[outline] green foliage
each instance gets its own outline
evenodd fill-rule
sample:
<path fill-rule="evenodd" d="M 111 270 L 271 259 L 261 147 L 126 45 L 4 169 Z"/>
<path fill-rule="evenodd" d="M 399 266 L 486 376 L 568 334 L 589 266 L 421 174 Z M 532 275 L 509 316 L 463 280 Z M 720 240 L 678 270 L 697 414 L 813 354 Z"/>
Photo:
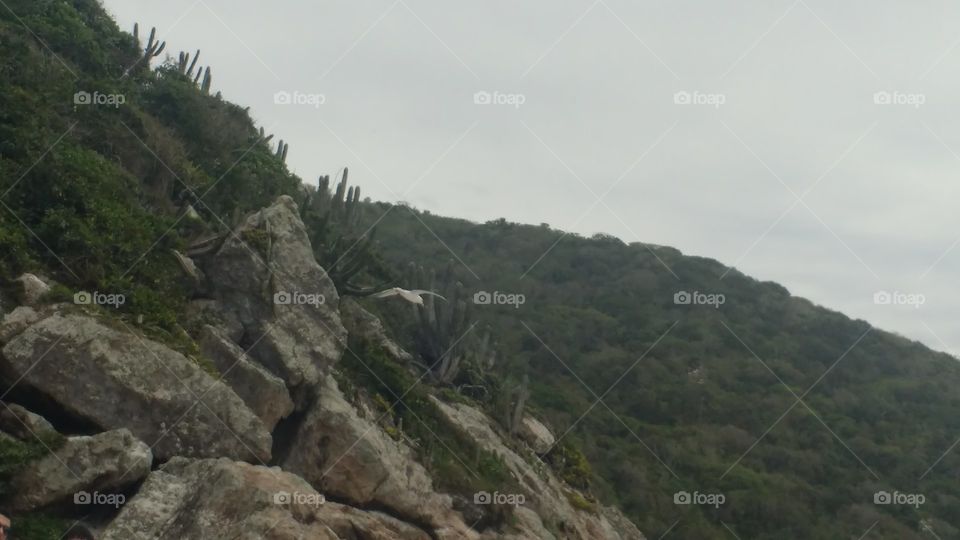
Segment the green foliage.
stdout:
<path fill-rule="evenodd" d="M 530 404 L 547 423 L 576 442 L 586 460 L 573 459 L 556 448 L 554 465 L 571 485 L 588 485 L 601 502 L 620 505 L 651 539 L 662 535 L 678 520 L 670 538 L 730 538 L 725 522 L 742 538 L 858 538 L 876 521 L 870 537 L 920 539 L 920 519 L 928 520 L 942 538 L 960 525 L 960 489 L 948 479 L 960 476 L 960 456 L 950 451 L 922 481 L 920 477 L 955 441 L 960 429 L 960 366 L 956 359 L 878 330 L 872 330 L 821 381 L 817 381 L 870 327 L 792 296 L 782 286 L 753 280 L 735 271 L 720 279 L 727 269 L 716 261 L 684 256 L 674 249 L 569 235 L 547 228 L 496 221 L 481 225 L 402 209 L 389 213 L 380 223 L 383 257 L 397 266 L 413 259 L 428 267 L 443 267 L 452 252 L 481 279 L 466 278 L 464 286 L 469 295 L 481 290 L 524 294 L 527 302 L 520 307 L 479 305 L 472 314 L 496 336 L 505 364 L 523 366 L 511 378 L 530 372 Z M 872 493 L 882 489 L 926 494 L 927 502 L 918 510 L 872 505 Z M 728 301 L 720 308 L 674 305 L 673 295 L 680 290 L 723 293 Z M 673 505 L 673 492 L 724 492 L 728 502 L 720 508 Z M 752 349 L 798 396 L 817 383 L 804 399 L 817 416 L 798 405 L 763 436 L 796 399 L 751 353 Z M 384 317 L 399 336 L 409 331 L 400 316 Z M 491 393 L 499 396 L 510 379 L 499 375 Z M 372 205 L 368 215 L 381 216 L 386 206 Z M 860 463 L 861 459 L 881 478 L 880 482 Z"/>
<path fill-rule="evenodd" d="M 62 538 L 64 532 L 70 527 L 71 521 L 42 514 L 33 513 L 24 515 L 14 515 L 13 520 L 15 536 L 16 540 L 50 540 Z"/>

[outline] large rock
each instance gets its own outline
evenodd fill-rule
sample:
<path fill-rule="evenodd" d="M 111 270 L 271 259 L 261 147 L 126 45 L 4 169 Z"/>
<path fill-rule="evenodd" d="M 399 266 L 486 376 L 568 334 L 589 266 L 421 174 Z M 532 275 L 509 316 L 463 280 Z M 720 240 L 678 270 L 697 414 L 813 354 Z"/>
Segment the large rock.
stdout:
<path fill-rule="evenodd" d="M 550 451 L 553 447 L 556 441 L 555 437 L 549 429 L 541 422 L 532 416 L 525 415 L 519 427 L 518 434 L 531 448 L 536 453 L 542 455 Z"/>
<path fill-rule="evenodd" d="M 52 424 L 41 416 L 32 412 L 17 404 L 0 402 L 0 430 L 21 439 L 30 441 L 56 435 L 56 431 Z"/>
<path fill-rule="evenodd" d="M 396 361 L 402 363 L 412 361 L 412 355 L 403 349 L 389 337 L 380 319 L 366 310 L 353 298 L 346 297 L 341 299 L 340 310 L 343 322 L 350 336 L 356 336 L 382 349 Z"/>
<path fill-rule="evenodd" d="M 21 288 L 22 296 L 22 301 L 24 305 L 31 306 L 38 304 L 45 294 L 49 292 L 51 288 L 44 280 L 33 274 L 29 273 L 25 273 L 15 280 Z"/>
<path fill-rule="evenodd" d="M 10 492 L 14 493 L 11 503 L 12 508 L 21 511 L 28 511 L 54 503 L 72 501 L 78 504 L 89 504 L 94 493 L 105 495 L 115 495 L 144 478 L 150 471 L 152 460 L 151 450 L 146 444 L 136 439 L 129 430 L 122 429 L 91 436 L 69 437 L 64 444 L 50 454 L 27 465 L 12 481 Z"/>
<path fill-rule="evenodd" d="M 451 423 L 459 428 L 464 435 L 473 439 L 480 448 L 499 455 L 519 486 L 524 498 L 525 509 L 534 511 L 515 511 L 513 521 L 506 530 L 499 533 L 508 538 L 531 538 L 601 540 L 644 540 L 644 536 L 631 522 L 614 509 L 599 507 L 593 512 L 576 509 L 570 503 L 569 496 L 576 496 L 575 492 L 556 477 L 545 465 L 537 468 L 505 444 L 491 419 L 481 411 L 463 403 L 447 404 L 435 398 L 431 398 Z M 551 533 L 543 534 L 549 530 L 562 532 L 559 537 Z"/>
<path fill-rule="evenodd" d="M 83 313 L 65 313 L 54 310 L 42 316 L 6 342 L 0 355 L 0 369 L 5 376 L 57 403 L 68 414 L 107 430 L 127 427 L 140 439 L 150 444 L 156 457 L 165 460 L 175 455 L 203 457 L 229 457 L 242 460 L 269 460 L 272 440 L 263 423 L 229 387 L 213 378 L 180 353 L 126 330 L 114 329 Z"/>
<path fill-rule="evenodd" d="M 435 492 L 429 474 L 415 459 L 407 446 L 392 439 L 376 424 L 358 415 L 356 411 L 344 398 L 333 379 L 324 381 L 315 407 L 308 411 L 298 432 L 291 443 L 290 452 L 282 464 L 283 469 L 297 474 L 325 493 L 358 506 L 384 508 L 405 520 L 423 524 L 432 529 L 437 538 L 474 538 L 478 535 L 465 525 L 460 514 L 453 510 L 451 497 Z"/>
<path fill-rule="evenodd" d="M 293 411 L 294 405 L 283 381 L 258 364 L 251 362 L 243 350 L 213 326 L 206 325 L 201 332 L 199 346 L 202 353 L 213 362 L 224 380 L 263 422 L 268 430 L 272 432 L 277 423 Z"/>
<path fill-rule="evenodd" d="M 200 261 L 207 276 L 216 308 L 229 314 L 242 328 L 239 344 L 248 350 L 248 354 L 284 380 L 291 391 L 298 409 L 303 410 L 312 399 L 311 387 L 317 384 L 342 355 L 347 335 L 338 313 L 339 297 L 332 281 L 317 263 L 305 228 L 293 199 L 283 195 L 271 206 L 249 216 L 225 241 L 216 253 Z"/>
<path fill-rule="evenodd" d="M 268 468 L 224 459 L 194 460 L 175 458 L 149 476 L 134 498 L 127 503 L 101 536 L 102 540 L 120 540 L 156 538 L 270 540 L 429 540 L 429 536 L 422 530 L 381 513 L 365 511 L 335 503 L 324 501 L 324 497 L 303 480 L 276 468 Z"/>

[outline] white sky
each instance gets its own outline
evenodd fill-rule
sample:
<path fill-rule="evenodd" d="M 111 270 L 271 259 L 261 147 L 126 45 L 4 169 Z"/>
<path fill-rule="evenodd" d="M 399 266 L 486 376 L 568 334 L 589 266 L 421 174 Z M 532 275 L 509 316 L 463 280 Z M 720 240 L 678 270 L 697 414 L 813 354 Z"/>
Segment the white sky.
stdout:
<path fill-rule="evenodd" d="M 960 5 L 943 1 L 884 1 L 767 0 L 749 2 L 586 0 L 572 2 L 330 1 L 174 0 L 104 0 L 123 28 L 156 26 L 170 51 L 202 49 L 201 64 L 213 66 L 214 87 L 230 100 L 246 106 L 265 128 L 291 144 L 288 165 L 307 181 L 350 165 L 352 181 L 374 200 L 405 201 L 434 213 L 482 221 L 500 217 L 589 234 L 603 231 L 623 238 L 673 246 L 688 254 L 713 257 L 759 279 L 778 281 L 796 294 L 949 352 L 960 355 L 960 328 L 951 316 L 960 300 L 954 278 L 960 274 L 960 182 Z M 874 293 L 882 290 L 925 295 L 922 307 L 874 304 Z M 321 106 L 275 104 L 277 91 L 324 95 Z M 474 93 L 522 94 L 523 105 L 477 105 Z M 674 94 L 682 91 L 719 105 L 676 104 Z M 876 104 L 875 92 L 890 92 L 892 104 Z"/>

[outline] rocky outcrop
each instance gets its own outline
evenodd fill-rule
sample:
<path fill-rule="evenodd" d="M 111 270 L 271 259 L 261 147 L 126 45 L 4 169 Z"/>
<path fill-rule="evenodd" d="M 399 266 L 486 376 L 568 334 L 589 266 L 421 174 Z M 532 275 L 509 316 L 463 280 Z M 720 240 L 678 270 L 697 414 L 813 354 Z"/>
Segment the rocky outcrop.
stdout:
<path fill-rule="evenodd" d="M 43 280 L 34 274 L 26 273 L 14 280 L 21 288 L 21 300 L 24 305 L 31 306 L 38 304 L 43 296 L 50 291 L 51 287 Z"/>
<path fill-rule="evenodd" d="M 315 540 L 429 540 L 430 536 L 421 530 L 378 512 L 369 512 L 330 502 L 303 480 L 281 470 L 222 459 L 194 460 L 176 458 L 151 474 L 135 496 L 126 505 L 100 537 L 104 540 L 125 540 L 139 538 L 182 538 L 212 540 L 224 539 Z"/>
<path fill-rule="evenodd" d="M 156 457 L 162 461 L 177 455 L 201 457 L 224 456 L 242 460 L 270 460 L 271 437 L 263 423 L 229 387 L 213 378 L 184 356 L 163 345 L 144 338 L 127 329 L 119 330 L 107 326 L 90 315 L 51 309 L 42 314 L 24 311 L 8 322 L 21 331 L 8 339 L 0 355 L 0 368 L 4 376 L 56 403 L 65 413 L 106 430 L 128 427 L 138 438 L 150 444 Z M 6 317 L 0 335 L 9 335 Z"/>
<path fill-rule="evenodd" d="M 633 524 L 613 509 L 599 508 L 592 512 L 574 508 L 568 498 L 577 494 L 557 478 L 545 464 L 535 467 L 505 444 L 489 417 L 478 409 L 462 403 L 448 404 L 432 398 L 451 424 L 457 426 L 481 448 L 499 455 L 520 487 L 523 495 L 525 508 L 534 512 L 514 512 L 513 528 L 502 533 L 508 535 L 519 535 L 524 538 L 565 538 L 589 540 L 640 540 L 645 538 Z M 553 532 L 547 537 L 542 534 L 548 530 Z"/>
<path fill-rule="evenodd" d="M 49 437 L 56 434 L 56 430 L 49 421 L 17 404 L 0 402 L 0 430 L 22 440 L 33 440 L 37 438 Z"/>
<path fill-rule="evenodd" d="M 341 322 L 338 310 L 339 298 L 334 284 L 316 261 L 307 233 L 293 199 L 283 195 L 271 206 L 251 215 L 228 237 L 217 252 L 199 261 L 207 277 L 214 302 L 207 306 L 226 314 L 238 323 L 240 331 L 225 329 L 256 360 L 285 381 L 299 410 L 305 409 L 312 398 L 312 389 L 341 357 L 346 341 L 346 331 Z"/>
<path fill-rule="evenodd" d="M 345 400 L 331 377 L 325 381 L 316 404 L 307 414 L 299 431 L 291 443 L 291 451 L 282 464 L 283 469 L 299 475 L 328 495 L 361 507 L 371 506 L 389 509 L 392 515 L 433 528 L 438 538 L 473 538 L 477 535 L 467 527 L 459 513 L 453 510 L 451 497 L 435 492 L 429 474 L 414 458 L 410 449 L 402 443 L 394 440 L 376 424 L 359 416 L 353 406 Z"/>
<path fill-rule="evenodd" d="M 144 443 L 136 439 L 128 429 L 122 429 L 91 436 L 69 437 L 61 446 L 45 457 L 31 463 L 13 479 L 10 491 L 13 495 L 11 506 L 18 511 L 28 511 L 55 503 L 69 501 L 83 505 L 93 502 L 94 494 L 113 495 L 144 478 L 150 471 L 152 456 L 150 448 Z"/>
<path fill-rule="evenodd" d="M 343 322 L 351 337 L 356 336 L 375 346 L 380 348 L 396 361 L 400 363 L 406 363 L 412 360 L 412 355 L 403 349 L 389 337 L 380 319 L 366 310 L 353 298 L 346 297 L 341 300 L 340 309 Z"/>
<path fill-rule="evenodd" d="M 268 430 L 272 431 L 278 422 L 289 415 L 295 408 L 283 380 L 277 377 L 258 364 L 252 362 L 241 348 L 227 338 L 223 333 L 213 326 L 206 325 L 201 332 L 198 344 L 203 355 L 212 361 L 224 380 L 263 422 Z"/>
<path fill-rule="evenodd" d="M 545 454 L 551 450 L 557 440 L 549 429 L 542 422 L 529 415 L 525 415 L 520 425 L 517 433 L 521 439 L 525 441 L 531 448 L 535 452 L 540 455 Z"/>

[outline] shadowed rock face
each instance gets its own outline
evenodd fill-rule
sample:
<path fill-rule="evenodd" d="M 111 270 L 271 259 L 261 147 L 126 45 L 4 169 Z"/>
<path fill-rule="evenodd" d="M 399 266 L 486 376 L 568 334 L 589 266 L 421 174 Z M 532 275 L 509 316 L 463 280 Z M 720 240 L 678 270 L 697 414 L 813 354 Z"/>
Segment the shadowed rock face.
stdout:
<path fill-rule="evenodd" d="M 115 494 L 143 479 L 150 471 L 152 456 L 150 448 L 144 443 L 136 439 L 128 429 L 120 429 L 91 436 L 71 437 L 56 451 L 32 463 L 13 479 L 11 492 L 15 494 L 10 506 L 21 511 L 28 511 L 54 503 L 73 500 L 78 494 L 81 505 L 89 503 L 84 498 L 83 492 L 97 492 L 105 494 Z"/>
<path fill-rule="evenodd" d="M 203 371 L 192 361 L 170 348 L 137 335 L 130 330 L 116 330 L 85 314 L 64 312 L 52 309 L 28 325 L 17 322 L 23 329 L 3 344 L 0 366 L 5 374 L 19 381 L 18 386 L 31 389 L 53 401 L 66 413 L 106 430 L 126 427 L 138 438 L 150 445 L 157 459 L 164 460 L 177 455 L 201 457 L 224 456 L 242 460 L 270 460 L 271 437 L 263 423 L 232 390 Z"/>
<path fill-rule="evenodd" d="M 294 406 L 283 380 L 277 377 L 258 364 L 251 361 L 243 350 L 213 326 L 207 325 L 203 329 L 198 343 L 202 353 L 213 362 L 223 379 L 264 423 L 268 430 L 272 431 L 278 422 L 293 411 Z"/>
<path fill-rule="evenodd" d="M 103 540 L 124 540 L 144 538 L 173 538 L 215 540 L 221 539 L 318 540 L 429 540 L 430 536 L 421 530 L 380 513 L 364 511 L 324 500 L 322 496 L 301 478 L 275 468 L 269 468 L 221 459 L 193 460 L 176 458 L 149 476 L 135 497 L 125 505 L 119 515 L 102 534 Z"/>
<path fill-rule="evenodd" d="M 249 216 L 226 240 L 218 251 L 200 262 L 208 278 L 214 309 L 224 314 L 223 319 L 233 321 L 239 328 L 227 329 L 227 334 L 238 340 L 240 346 L 249 349 L 249 355 L 285 381 L 292 394 L 298 410 L 303 410 L 312 398 L 312 389 L 341 357 L 348 336 L 338 313 L 339 297 L 334 284 L 315 260 L 310 242 L 296 205 L 290 197 L 282 196 L 271 206 Z"/>

